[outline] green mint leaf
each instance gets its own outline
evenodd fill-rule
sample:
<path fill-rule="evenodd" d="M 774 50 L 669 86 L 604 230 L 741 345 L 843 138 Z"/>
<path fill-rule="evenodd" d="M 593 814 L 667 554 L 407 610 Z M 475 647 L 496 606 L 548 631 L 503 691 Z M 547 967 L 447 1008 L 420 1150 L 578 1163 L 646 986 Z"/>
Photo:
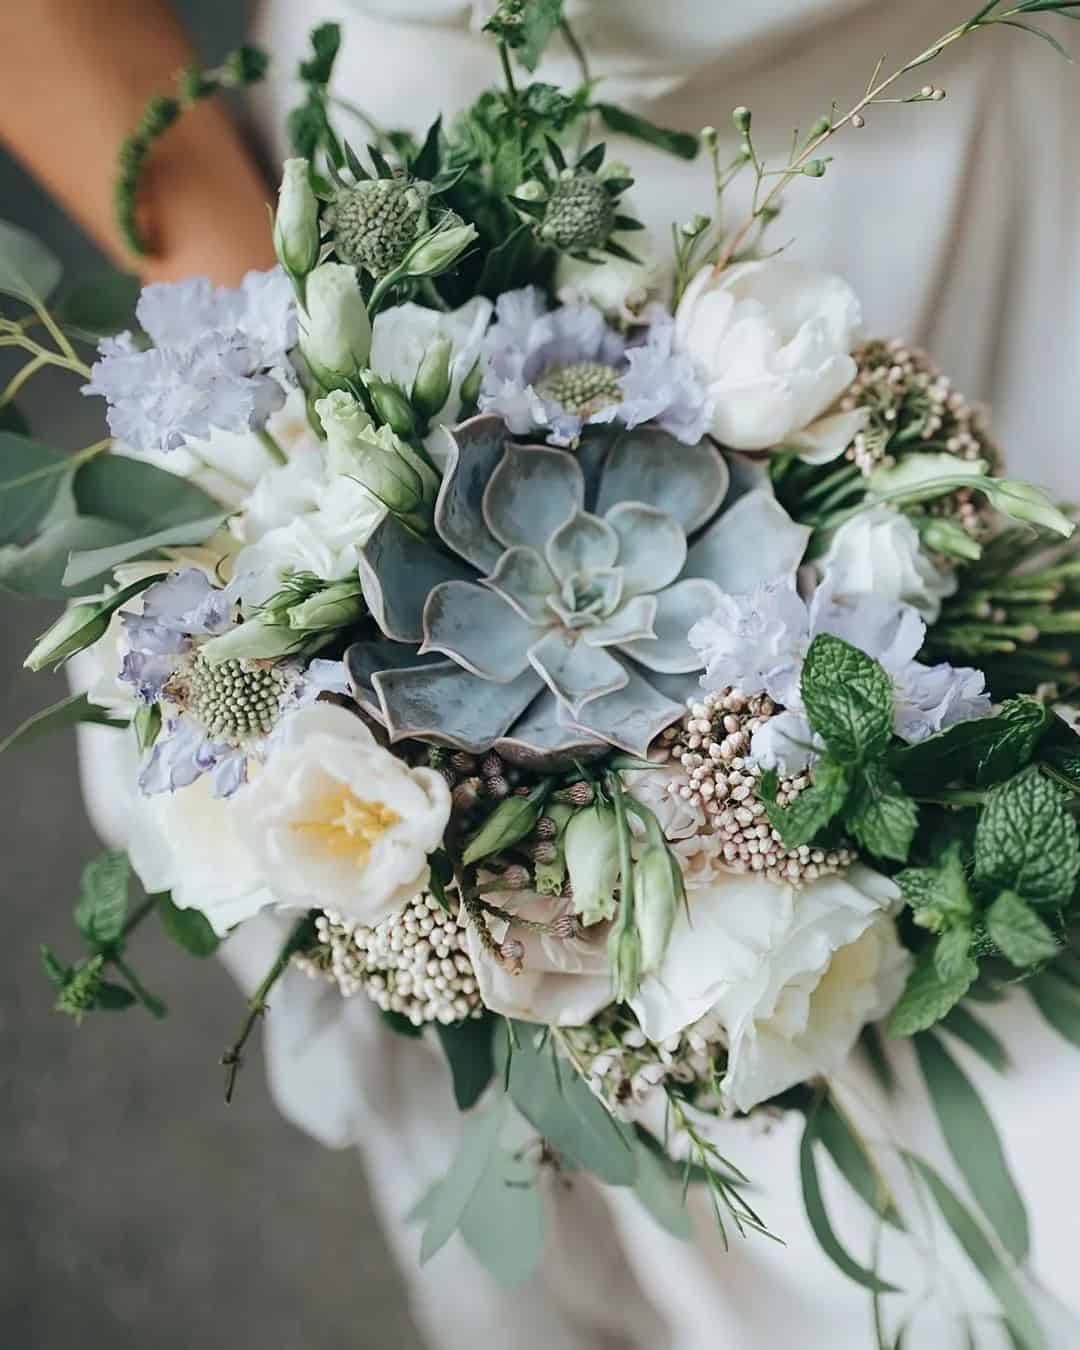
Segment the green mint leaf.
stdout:
<path fill-rule="evenodd" d="M 970 954 L 973 937 L 972 928 L 965 926 L 957 926 L 941 936 L 936 944 L 933 954 L 934 966 L 938 976 L 946 985 L 968 977 L 968 983 L 972 982 L 977 974 L 977 966 Z"/>
<path fill-rule="evenodd" d="M 963 967 L 949 980 L 943 980 L 936 967 L 935 954 L 931 951 L 923 951 L 889 1020 L 888 1031 L 891 1037 L 905 1038 L 927 1029 L 943 1018 L 967 992 L 976 977 L 977 969 L 973 960 Z"/>
<path fill-rule="evenodd" d="M 996 715 L 964 720 L 919 743 L 897 749 L 892 756 L 892 764 L 904 785 L 912 792 L 930 792 L 951 782 L 975 780 L 978 786 L 987 786 L 1011 776 L 1029 763 L 1043 734 L 1054 718 L 1040 701 L 1023 696 L 1005 701 Z"/>
<path fill-rule="evenodd" d="M 797 848 L 810 842 L 840 811 L 848 795 L 851 779 L 849 767 L 827 758 L 821 758 L 813 767 L 811 784 L 800 792 L 788 806 L 782 807 L 775 803 L 777 782 L 775 773 L 762 775 L 762 794 L 766 801 L 766 812 L 770 822 L 779 832 L 786 848 Z"/>
<path fill-rule="evenodd" d="M 918 809 L 916 803 L 906 794 L 893 774 L 881 761 L 868 763 L 857 776 L 851 812 L 844 823 L 865 851 L 879 857 L 901 862 L 906 861 L 918 823 Z"/>
<path fill-rule="evenodd" d="M 326 22 L 313 29 L 310 35 L 311 55 L 307 60 L 302 60 L 299 65 L 299 78 L 306 83 L 324 86 L 329 82 L 340 46 L 341 36 L 340 25 L 333 22 Z"/>
<path fill-rule="evenodd" d="M 1060 950 L 1059 944 L 1048 926 L 1021 897 L 1011 890 L 1004 890 L 987 910 L 986 923 L 989 935 L 996 945 L 1012 964 L 1021 967 L 1033 966 L 1054 957 Z"/>
<path fill-rule="evenodd" d="M 1040 740 L 1054 720 L 1054 713 L 1041 701 L 1027 695 L 1007 700 L 993 720 L 1001 729 L 987 747 L 977 766 L 975 777 L 978 786 L 987 786 L 1001 782 L 1017 773 L 1031 762 Z"/>
<path fill-rule="evenodd" d="M 1066 809 L 1062 791 L 1035 767 L 1031 767 L 992 790 L 978 821 L 975 839 L 975 877 L 979 883 L 997 890 L 1012 889 L 1032 903 L 1063 901 L 1072 894 L 1080 867 L 1080 847 L 1076 824 Z"/>
<path fill-rule="evenodd" d="M 177 907 L 168 893 L 163 893 L 158 898 L 157 906 L 162 925 L 169 937 L 190 954 L 199 958 L 214 955 L 220 944 L 220 940 L 204 915 L 196 909 Z"/>
<path fill-rule="evenodd" d="M 622 134 L 656 147 L 682 159 L 694 160 L 700 147 L 699 137 L 695 134 L 663 127 L 612 104 L 599 103 L 593 105 L 593 110 L 598 112 L 606 127 L 617 134 Z"/>
<path fill-rule="evenodd" d="M 80 883 L 80 894 L 74 910 L 74 918 L 79 931 L 88 943 L 97 946 L 113 943 L 121 937 L 127 913 L 130 866 L 126 853 L 119 851 L 105 851 L 84 868 Z"/>
<path fill-rule="evenodd" d="M 820 634 L 810 645 L 801 676 L 802 699 L 812 728 L 821 736 L 834 759 L 846 764 L 854 764 L 881 754 L 885 750 L 891 734 L 892 714 L 892 682 L 880 664 L 847 642 L 828 634 Z"/>
<path fill-rule="evenodd" d="M 501 0 L 494 13 L 484 26 L 484 31 L 490 32 L 514 51 L 521 65 L 530 72 L 535 70 L 551 37 L 562 20 L 562 0 Z"/>
<path fill-rule="evenodd" d="M 931 931 L 940 933 L 959 925 L 968 925 L 972 912 L 972 904 L 963 863 L 960 844 L 953 842 L 943 853 L 937 867 L 909 868 L 899 872 L 895 878 L 905 901 L 913 909 L 915 922 Z"/>

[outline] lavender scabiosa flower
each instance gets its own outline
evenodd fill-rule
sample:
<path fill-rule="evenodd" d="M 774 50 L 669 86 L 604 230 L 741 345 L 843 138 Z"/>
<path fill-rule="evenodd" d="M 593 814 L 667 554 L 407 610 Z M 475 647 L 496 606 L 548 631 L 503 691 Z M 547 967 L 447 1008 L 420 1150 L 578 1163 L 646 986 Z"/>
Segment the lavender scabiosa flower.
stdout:
<path fill-rule="evenodd" d="M 259 429 L 284 403 L 283 379 L 288 380 L 288 351 L 296 342 L 296 319 L 290 284 L 280 267 L 264 273 L 250 272 L 238 289 L 214 288 L 205 277 L 178 283 L 157 283 L 144 288 L 135 315 L 154 345 L 142 350 L 130 332 L 103 341 L 83 394 L 105 397 L 109 405 L 108 420 L 111 433 L 141 450 L 175 450 L 190 440 L 207 438 L 212 430 L 241 431 Z"/>
<path fill-rule="evenodd" d="M 139 777 L 140 788 L 147 796 L 188 786 L 205 773 L 211 775 L 214 795 L 229 796 L 245 782 L 249 758 L 259 755 L 283 713 L 314 701 L 323 691 L 347 692 L 341 662 L 314 660 L 305 668 L 298 660 L 281 662 L 234 660 L 209 663 L 202 650 L 205 643 L 234 627 L 235 605 L 231 590 L 215 588 L 202 570 L 191 568 L 175 573 L 144 592 L 142 614 L 123 614 L 129 647 L 119 677 L 131 685 L 142 704 L 161 704 L 165 722 Z"/>
<path fill-rule="evenodd" d="M 764 693 L 785 709 L 754 734 L 749 751 L 750 761 L 791 774 L 806 766 L 813 754 L 815 738 L 804 713 L 800 685 L 803 662 L 812 640 L 822 632 L 841 638 L 876 659 L 892 678 L 894 693 L 894 733 L 903 740 L 914 744 L 955 722 L 987 714 L 991 705 L 981 672 L 970 668 L 956 668 L 944 663 L 930 667 L 915 659 L 924 641 L 926 626 L 912 606 L 870 594 L 837 597 L 828 572 L 808 604 L 798 595 L 794 573 L 777 578 L 744 595 L 725 594 L 721 604 L 689 631 L 689 644 L 701 654 L 707 668 L 701 682 L 708 689 L 735 688 L 744 696 Z"/>
<path fill-rule="evenodd" d="M 550 444 L 575 445 L 585 426 L 617 421 L 630 428 L 651 421 L 683 442 L 695 445 L 705 432 L 709 414 L 704 393 L 687 358 L 672 353 L 672 320 L 661 311 L 655 312 L 643 342 L 631 344 L 607 324 L 600 310 L 589 304 L 570 304 L 547 311 L 540 290 L 530 287 L 500 295 L 496 305 L 496 320 L 487 337 L 489 364 L 479 395 L 479 408 L 500 415 L 513 434 L 524 435 L 543 428 Z"/>

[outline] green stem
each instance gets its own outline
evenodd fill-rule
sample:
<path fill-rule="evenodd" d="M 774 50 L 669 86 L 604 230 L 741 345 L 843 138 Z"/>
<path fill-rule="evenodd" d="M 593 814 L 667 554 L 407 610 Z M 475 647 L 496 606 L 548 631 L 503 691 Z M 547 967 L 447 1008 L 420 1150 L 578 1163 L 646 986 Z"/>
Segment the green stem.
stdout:
<path fill-rule="evenodd" d="M 926 796 L 915 795 L 914 800 L 920 803 L 938 805 L 961 806 L 979 806 L 987 800 L 988 792 L 971 789 L 945 789 L 935 794 Z"/>
<path fill-rule="evenodd" d="M 113 953 L 107 958 L 110 962 L 124 978 L 136 998 L 153 1016 L 160 1019 L 167 1015 L 167 1010 L 165 1004 L 147 990 L 133 970 L 118 953 Z"/>
<path fill-rule="evenodd" d="M 619 927 L 624 930 L 634 925 L 634 911 L 630 833 L 621 781 L 616 773 L 608 773 L 606 777 L 606 785 L 611 796 L 615 814 L 620 872 L 620 898 Z"/>
<path fill-rule="evenodd" d="M 256 435 L 260 442 L 278 465 L 284 465 L 288 463 L 288 456 L 274 436 L 265 427 L 257 430 Z"/>
<path fill-rule="evenodd" d="M 248 1011 L 237 1038 L 221 1057 L 221 1063 L 226 1069 L 225 1102 L 231 1103 L 238 1074 L 242 1064 L 242 1052 L 258 1020 L 267 1010 L 267 997 L 295 955 L 311 946 L 315 937 L 315 911 L 310 911 L 295 923 L 269 970 L 248 1001 Z"/>
<path fill-rule="evenodd" d="M 498 46 L 499 56 L 510 102 L 515 108 L 518 101 L 518 93 L 513 76 L 509 52 L 505 42 L 500 42 Z"/>

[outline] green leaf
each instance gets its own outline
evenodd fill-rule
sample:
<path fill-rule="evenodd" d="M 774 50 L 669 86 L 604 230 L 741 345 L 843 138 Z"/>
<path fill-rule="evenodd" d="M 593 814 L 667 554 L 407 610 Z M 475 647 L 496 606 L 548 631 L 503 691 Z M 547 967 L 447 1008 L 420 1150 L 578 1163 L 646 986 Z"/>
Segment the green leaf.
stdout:
<path fill-rule="evenodd" d="M 995 1034 L 961 1004 L 951 1010 L 939 1024 L 940 1029 L 962 1041 L 992 1067 L 1003 1073 L 1008 1066 L 1008 1055 L 1002 1043 Z"/>
<path fill-rule="evenodd" d="M 910 1154 L 904 1154 L 925 1182 L 941 1214 L 970 1259 L 996 1297 L 1013 1330 L 1028 1350 L 1050 1350 L 1049 1344 L 1024 1291 L 1013 1272 L 998 1253 L 968 1209 L 936 1171 L 926 1162 Z"/>
<path fill-rule="evenodd" d="M 494 1152 L 462 1214 L 459 1227 L 463 1238 L 475 1255 L 500 1284 L 510 1287 L 518 1285 L 534 1273 L 541 1263 L 544 1250 L 544 1217 L 543 1200 L 535 1163 L 499 1147 Z"/>
<path fill-rule="evenodd" d="M 556 1059 L 553 1043 L 538 1049 L 536 1025 L 515 1022 L 512 1054 L 508 1027 L 497 1037 L 497 1066 L 515 1106 L 534 1128 L 567 1158 L 612 1185 L 633 1185 L 636 1179 L 636 1158 L 631 1131 L 608 1113 L 571 1064 Z"/>
<path fill-rule="evenodd" d="M 11 431 L 0 431 L 0 544 L 15 544 L 24 542 L 38 527 L 53 505 L 63 475 L 70 471 L 70 461 L 60 453 L 30 438 Z"/>
<path fill-rule="evenodd" d="M 477 1103 L 494 1074 L 494 1039 L 495 1019 L 488 1016 L 454 1025 L 437 1024 L 437 1033 L 451 1068 L 455 1099 L 459 1110 L 466 1111 Z"/>
<path fill-rule="evenodd" d="M 996 1129 L 978 1093 L 941 1041 L 933 1034 L 922 1033 L 914 1037 L 914 1047 L 933 1107 L 948 1147 L 973 1196 L 1003 1245 L 1018 1263 L 1025 1261 L 1029 1250 L 1029 1227 L 1025 1208 L 1009 1167 Z"/>
<path fill-rule="evenodd" d="M 62 297 L 55 309 L 55 316 L 63 326 L 81 336 L 97 339 L 136 327 L 135 309 L 141 290 L 141 283 L 138 277 L 126 273 L 112 272 L 80 282 Z"/>
<path fill-rule="evenodd" d="M 109 850 L 103 853 L 86 865 L 81 875 L 79 899 L 76 904 L 74 914 L 76 925 L 87 942 L 99 946 L 111 944 L 121 937 L 127 913 L 130 866 L 126 852 Z"/>
<path fill-rule="evenodd" d="M 47 708 L 41 710 L 29 717 L 0 742 L 0 754 L 9 749 L 29 744 L 59 728 L 80 723 L 89 723 L 121 728 L 128 725 L 126 721 L 110 717 L 107 710 L 90 702 L 85 694 L 72 694 Z"/>
<path fill-rule="evenodd" d="M 637 1176 L 633 1187 L 638 1199 L 660 1226 L 675 1237 L 685 1240 L 693 1237 L 693 1223 L 686 1206 L 683 1188 L 661 1158 L 639 1138 L 635 1142 Z"/>
<path fill-rule="evenodd" d="M 157 910 L 164 929 L 168 936 L 191 955 L 202 958 L 215 954 L 221 942 L 206 917 L 197 909 L 177 907 L 168 892 L 157 895 Z"/>
<path fill-rule="evenodd" d="M 693 133 L 665 128 L 614 105 L 606 103 L 592 104 L 592 109 L 599 113 L 606 127 L 615 133 L 622 134 L 649 144 L 685 160 L 693 160 L 699 151 L 700 145 L 699 137 Z"/>
<path fill-rule="evenodd" d="M 54 988 L 62 989 L 68 981 L 70 970 L 62 964 L 48 946 L 42 943 L 39 949 L 42 967 L 49 982 Z"/>
<path fill-rule="evenodd" d="M 942 1019 L 967 992 L 977 975 L 977 965 L 972 961 L 961 968 L 950 981 L 943 980 L 938 972 L 932 951 L 926 949 L 920 955 L 900 999 L 889 1020 L 888 1032 L 891 1037 L 906 1037 L 927 1029 Z"/>
<path fill-rule="evenodd" d="M 1053 970 L 1041 972 L 1026 982 L 1026 987 L 1043 1018 L 1063 1037 L 1076 1047 L 1080 1049 L 1080 988 Z"/>
<path fill-rule="evenodd" d="M 60 280 L 61 264 L 52 252 L 32 234 L 9 222 L 0 220 L 0 292 L 25 300 L 31 295 L 42 301 L 47 299 Z"/>
<path fill-rule="evenodd" d="M 800 1145 L 799 1157 L 803 1199 L 808 1219 L 814 1235 L 826 1256 L 847 1276 L 863 1287 L 877 1293 L 900 1292 L 896 1286 L 882 1280 L 871 1270 L 858 1264 L 849 1254 L 836 1236 L 824 1204 L 814 1150 L 818 1135 L 819 1101 L 809 1112 Z"/>
<path fill-rule="evenodd" d="M 958 925 L 969 926 L 973 908 L 963 864 L 961 846 L 955 841 L 944 850 L 937 867 L 907 868 L 898 873 L 895 878 L 905 901 L 915 911 L 915 921 L 921 926 L 938 933 Z"/>
<path fill-rule="evenodd" d="M 878 857 L 903 862 L 907 859 L 918 823 L 918 809 L 916 803 L 906 794 L 896 778 L 883 762 L 878 761 L 866 764 L 856 777 L 851 809 L 844 823 L 866 851 Z"/>
<path fill-rule="evenodd" d="M 959 925 L 945 932 L 938 940 L 934 948 L 933 957 L 935 969 L 940 980 L 947 984 L 963 980 L 969 973 L 973 980 L 978 971 L 970 954 L 974 933 L 969 926 Z"/>
<path fill-rule="evenodd" d="M 887 1182 L 874 1161 L 867 1146 L 831 1096 L 826 1094 L 821 1099 L 817 1108 L 816 1135 L 849 1185 L 871 1210 L 900 1230 L 904 1225 Z"/>
<path fill-rule="evenodd" d="M 425 1200 L 428 1218 L 421 1244 L 421 1262 L 425 1263 L 441 1249 L 460 1225 L 462 1218 L 490 1163 L 507 1113 L 507 1100 L 501 1096 L 490 1111 L 464 1116 L 460 1143 L 447 1174 Z"/>
<path fill-rule="evenodd" d="M 96 986 L 92 1005 L 94 1010 L 103 1011 L 122 1011 L 134 1005 L 137 1001 L 135 995 L 126 987 L 112 982 L 100 981 Z"/>
<path fill-rule="evenodd" d="M 562 0 L 529 0 L 524 4 L 516 7 L 517 11 L 510 17 L 504 17 L 500 12 L 500 6 L 484 26 L 485 31 L 491 32 L 513 50 L 521 65 L 531 73 L 535 70 L 551 37 L 562 20 Z"/>
<path fill-rule="evenodd" d="M 0 585 L 14 592 L 66 599 L 72 594 L 64 585 L 65 570 L 73 550 L 102 549 L 119 544 L 131 535 L 127 528 L 111 520 L 73 515 L 52 522 L 25 546 L 6 545 L 0 548 Z M 109 573 L 88 578 L 73 590 L 84 594 L 99 591 L 112 579 Z"/>
<path fill-rule="evenodd" d="M 1001 730 L 987 748 L 976 768 L 976 782 L 979 787 L 995 784 L 1011 777 L 1030 763 L 1042 737 L 1055 720 L 1053 710 L 1040 700 L 1027 696 L 1021 696 L 1006 701 L 993 721 L 1000 724 Z"/>
<path fill-rule="evenodd" d="M 30 428 L 27 419 L 14 402 L 8 402 L 0 405 L 0 431 L 14 433 L 26 437 L 30 436 Z"/>
<path fill-rule="evenodd" d="M 811 784 L 800 792 L 786 808 L 775 804 L 776 774 L 772 773 L 762 779 L 762 791 L 766 801 L 766 811 L 771 824 L 778 830 L 786 848 L 797 848 L 812 841 L 841 810 L 847 797 L 851 783 L 851 772 L 849 767 L 823 756 L 813 766 Z"/>
<path fill-rule="evenodd" d="M 986 916 L 987 931 L 994 943 L 1012 964 L 1022 968 L 1032 966 L 1053 958 L 1060 949 L 1059 943 L 1048 926 L 1019 895 L 1012 891 L 1002 891 L 990 907 Z"/>
<path fill-rule="evenodd" d="M 995 890 L 1012 889 L 1033 903 L 1062 901 L 1072 894 L 1080 864 L 1080 848 L 1076 824 L 1066 809 L 1062 791 L 1034 766 L 992 790 L 979 818 L 975 839 L 975 877 L 978 882 Z"/>
<path fill-rule="evenodd" d="M 63 579 L 65 586 L 76 586 L 111 570 L 125 562 L 142 557 L 168 546 L 202 544 L 228 519 L 228 512 L 160 530 L 152 534 L 107 547 L 72 552 Z"/>
<path fill-rule="evenodd" d="M 308 83 L 325 86 L 331 78 L 335 61 L 340 47 L 341 35 L 340 25 L 333 22 L 325 22 L 313 29 L 310 35 L 311 56 L 299 63 L 298 72 L 300 80 Z"/>
<path fill-rule="evenodd" d="M 824 740 L 833 758 L 845 764 L 854 764 L 881 754 L 888 744 L 892 725 L 892 683 L 887 673 L 877 662 L 847 642 L 828 634 L 820 634 L 812 642 L 806 656 L 801 678 L 802 697 L 811 726 Z"/>
<path fill-rule="evenodd" d="M 203 489 L 183 477 L 145 462 L 117 454 L 102 454 L 91 459 L 79 469 L 74 481 L 75 503 L 79 514 L 112 519 L 140 535 L 205 519 L 221 511 L 221 504 Z"/>
<path fill-rule="evenodd" d="M 989 786 L 1016 773 L 1030 762 L 1042 736 L 1052 723 L 1054 714 L 1040 701 L 1025 695 L 1005 701 L 996 715 L 962 721 L 917 744 L 896 749 L 892 757 L 893 767 L 909 791 L 929 793 L 951 782 L 975 780 L 977 786 Z"/>
<path fill-rule="evenodd" d="M 530 223 L 522 222 L 486 253 L 483 267 L 476 288 L 477 294 L 495 299 L 506 290 L 523 284 L 535 270 L 538 251 Z"/>
<path fill-rule="evenodd" d="M 501 802 L 468 841 L 462 854 L 462 862 L 467 865 L 477 862 L 519 841 L 531 832 L 540 816 L 551 786 L 550 781 L 544 780 L 525 797 L 510 797 Z"/>

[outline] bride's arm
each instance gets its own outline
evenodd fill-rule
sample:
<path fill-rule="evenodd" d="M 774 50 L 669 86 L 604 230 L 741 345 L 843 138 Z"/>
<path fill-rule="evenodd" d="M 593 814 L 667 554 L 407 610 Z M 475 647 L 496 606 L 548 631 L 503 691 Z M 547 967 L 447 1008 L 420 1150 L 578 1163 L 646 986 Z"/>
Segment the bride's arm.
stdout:
<path fill-rule="evenodd" d="M 153 147 L 140 188 L 140 227 L 153 249 L 153 256 L 135 260 L 124 248 L 113 215 L 113 189 L 118 148 L 137 123 L 149 97 L 174 91 L 175 74 L 194 59 L 190 41 L 164 0 L 24 0 L 5 6 L 0 28 L 0 140 L 118 263 L 153 280 L 205 273 L 221 283 L 235 283 L 246 269 L 273 264 L 265 203 L 270 195 L 254 160 L 218 101 L 193 106 Z"/>

